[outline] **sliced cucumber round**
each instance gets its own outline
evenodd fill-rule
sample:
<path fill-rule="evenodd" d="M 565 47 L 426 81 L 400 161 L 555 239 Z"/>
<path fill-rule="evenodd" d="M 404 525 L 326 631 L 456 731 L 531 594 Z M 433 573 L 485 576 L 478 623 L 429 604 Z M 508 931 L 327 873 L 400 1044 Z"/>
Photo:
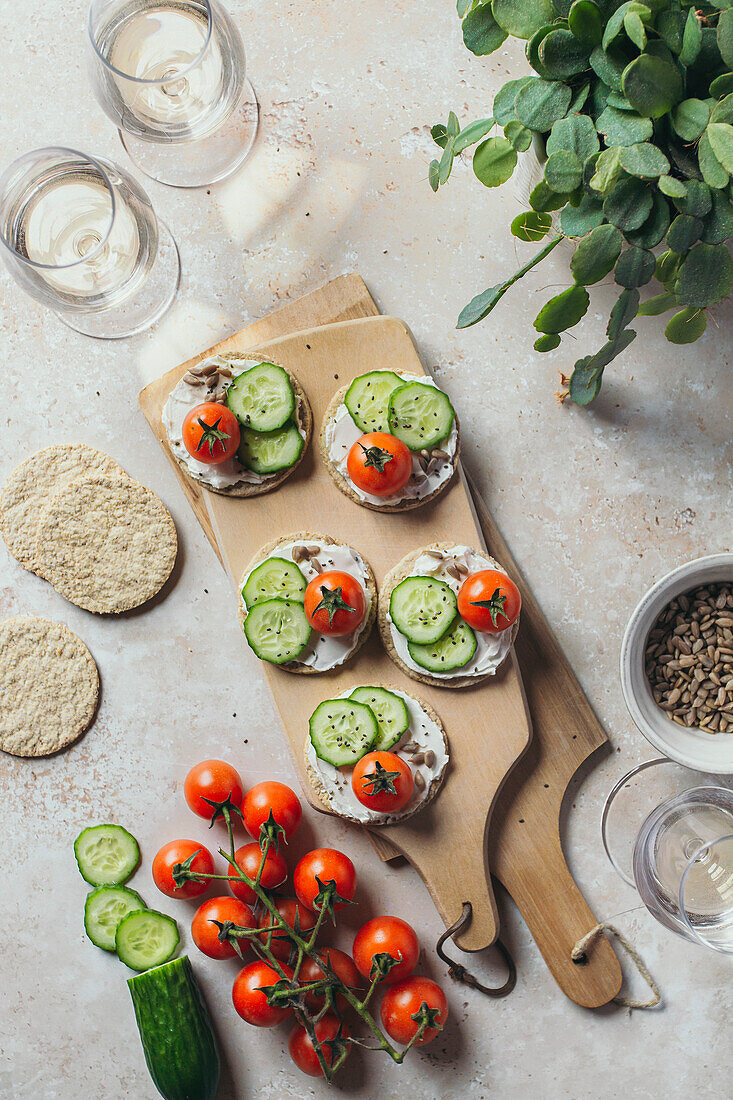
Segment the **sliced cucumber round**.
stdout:
<path fill-rule="evenodd" d="M 171 958 L 180 941 L 177 923 L 174 919 L 158 911 L 144 909 L 139 911 L 132 912 L 122 919 L 116 930 L 115 945 L 118 956 L 122 962 L 132 969 L 139 972 L 161 964 Z"/>
<path fill-rule="evenodd" d="M 261 432 L 248 428 L 241 428 L 240 443 L 237 454 L 238 459 L 245 468 L 262 475 L 272 474 L 292 467 L 301 456 L 305 442 L 294 421 L 290 420 L 280 429 L 270 432 Z"/>
<path fill-rule="evenodd" d="M 129 913 L 144 910 L 146 906 L 141 897 L 135 892 L 124 886 L 100 886 L 91 891 L 87 896 L 84 913 L 84 922 L 86 933 L 93 944 L 106 951 L 115 951 L 115 938 L 117 927 Z"/>
<path fill-rule="evenodd" d="M 472 659 L 477 647 L 476 636 L 471 628 L 459 617 L 447 634 L 438 641 L 429 645 L 423 645 L 408 643 L 408 651 L 413 660 L 420 666 L 431 672 L 446 673 L 463 667 Z"/>
<path fill-rule="evenodd" d="M 114 824 L 101 824 L 83 830 L 74 842 L 74 850 L 79 870 L 83 878 L 93 886 L 116 885 L 124 883 L 132 874 L 140 860 L 139 846 L 132 834 L 122 827 Z"/>
<path fill-rule="evenodd" d="M 410 576 L 398 584 L 391 593 L 389 612 L 395 626 L 409 641 L 418 644 L 428 644 L 438 641 L 448 630 L 457 615 L 457 597 L 447 582 L 427 576 Z"/>
<path fill-rule="evenodd" d="M 350 385 L 345 395 L 344 402 L 353 420 L 362 432 L 389 431 L 388 417 L 389 401 L 393 392 L 404 384 L 403 378 L 391 371 L 377 370 L 357 377 Z"/>
<path fill-rule="evenodd" d="M 377 739 L 371 749 L 386 751 L 396 744 L 409 726 L 410 720 L 408 708 L 404 700 L 394 693 L 386 689 L 378 687 L 363 686 L 355 689 L 349 698 L 369 707 L 377 719 L 379 730 Z"/>
<path fill-rule="evenodd" d="M 281 428 L 293 415 L 295 408 L 295 397 L 288 373 L 281 367 L 271 363 L 260 363 L 237 376 L 226 391 L 226 403 L 242 425 L 257 431 L 268 432 Z"/>
<path fill-rule="evenodd" d="M 373 746 L 379 735 L 379 726 L 376 716 L 368 706 L 348 698 L 324 701 L 314 710 L 309 723 L 310 738 L 317 756 L 326 762 L 336 767 L 355 764 Z"/>
<path fill-rule="evenodd" d="M 262 601 L 273 598 L 283 598 L 303 602 L 305 592 L 307 585 L 306 579 L 297 564 L 290 560 L 278 557 L 273 557 L 267 559 L 252 570 L 247 579 L 242 590 L 245 605 L 249 608 Z"/>
<path fill-rule="evenodd" d="M 244 633 L 251 648 L 260 659 L 279 665 L 295 659 L 300 655 L 307 645 L 311 634 L 311 627 L 306 616 L 302 603 L 280 598 L 272 598 L 255 604 L 248 613 L 244 623 Z"/>
<path fill-rule="evenodd" d="M 417 382 L 409 382 L 399 387 L 390 397 L 388 420 L 390 432 L 400 439 L 413 451 L 418 451 L 436 446 L 450 434 L 455 418 L 454 411 L 448 396 L 436 387 Z"/>

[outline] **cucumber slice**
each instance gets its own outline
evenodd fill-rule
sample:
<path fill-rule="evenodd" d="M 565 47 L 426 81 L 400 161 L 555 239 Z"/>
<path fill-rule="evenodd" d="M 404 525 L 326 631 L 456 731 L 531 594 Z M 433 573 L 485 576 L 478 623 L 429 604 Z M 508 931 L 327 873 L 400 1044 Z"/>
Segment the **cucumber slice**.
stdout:
<path fill-rule="evenodd" d="M 349 387 L 345 395 L 344 402 L 353 420 L 362 432 L 389 431 L 388 418 L 389 399 L 392 393 L 404 384 L 403 379 L 393 372 L 380 370 L 370 372 L 356 378 Z"/>
<path fill-rule="evenodd" d="M 454 422 L 455 414 L 448 396 L 436 387 L 416 382 L 411 382 L 403 385 L 393 392 L 390 398 L 388 419 L 389 431 L 404 442 L 410 450 L 417 451 L 434 447 L 450 434 Z"/>
<path fill-rule="evenodd" d="M 288 373 L 281 367 L 271 363 L 262 363 L 247 370 L 236 377 L 226 391 L 226 403 L 242 425 L 256 431 L 267 432 L 282 428 L 293 415 L 295 408 L 295 397 Z"/>
<path fill-rule="evenodd" d="M 136 840 L 125 828 L 114 824 L 104 824 L 84 829 L 74 841 L 74 850 L 79 870 L 83 878 L 93 886 L 116 885 L 124 883 L 132 874 L 140 861 L 140 851 Z"/>
<path fill-rule="evenodd" d="M 403 699 L 391 691 L 378 687 L 363 686 L 355 689 L 351 694 L 350 698 L 369 707 L 377 719 L 379 730 L 377 741 L 370 747 L 374 750 L 386 751 L 396 744 L 409 726 L 410 721 L 408 709 Z"/>
<path fill-rule="evenodd" d="M 294 421 L 290 420 L 278 430 L 270 432 L 261 432 L 246 428 L 241 429 L 239 446 L 237 456 L 244 467 L 262 475 L 272 474 L 292 467 L 301 456 L 305 443 Z"/>
<path fill-rule="evenodd" d="M 255 604 L 248 613 L 244 623 L 244 632 L 250 646 L 259 658 L 277 665 L 296 659 L 307 645 L 311 634 L 311 627 L 306 617 L 303 604 L 295 601 L 278 598 L 272 598 Z"/>
<path fill-rule="evenodd" d="M 248 609 L 257 603 L 272 598 L 283 598 L 303 602 L 307 583 L 298 565 L 290 560 L 278 557 L 267 558 L 249 574 L 242 591 L 243 598 Z"/>
<path fill-rule="evenodd" d="M 87 896 L 84 913 L 84 923 L 86 932 L 93 945 L 107 951 L 115 951 L 115 938 L 117 927 L 129 913 L 144 910 L 146 906 L 140 896 L 134 891 L 122 886 L 100 886 L 90 892 Z"/>
<path fill-rule="evenodd" d="M 476 650 L 477 644 L 474 631 L 459 617 L 447 634 L 435 643 L 428 645 L 408 644 L 409 654 L 416 663 L 430 672 L 449 672 L 463 667 L 470 661 Z"/>
<path fill-rule="evenodd" d="M 154 910 L 145 909 L 130 913 L 122 919 L 116 930 L 115 945 L 118 956 L 122 962 L 132 969 L 139 972 L 164 963 L 172 956 L 180 941 L 177 922 L 167 915 Z"/>
<path fill-rule="evenodd" d="M 398 631 L 411 642 L 418 644 L 430 644 L 438 641 L 449 629 L 457 614 L 457 597 L 447 582 L 427 576 L 410 576 L 398 584 L 392 591 L 389 610 L 390 616 Z"/>
<path fill-rule="evenodd" d="M 368 706 L 349 698 L 323 701 L 314 711 L 309 722 L 310 738 L 318 758 L 336 767 L 355 764 L 373 746 L 379 735 L 379 726 L 376 716 Z"/>

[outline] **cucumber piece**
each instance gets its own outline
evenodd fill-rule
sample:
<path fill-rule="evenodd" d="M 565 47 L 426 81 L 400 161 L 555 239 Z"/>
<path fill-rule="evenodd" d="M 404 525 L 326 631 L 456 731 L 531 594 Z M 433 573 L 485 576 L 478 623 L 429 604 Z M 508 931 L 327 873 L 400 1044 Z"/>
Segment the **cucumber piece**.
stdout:
<path fill-rule="evenodd" d="M 457 615 L 457 597 L 448 584 L 441 580 L 427 576 L 410 576 L 398 584 L 391 593 L 389 611 L 391 619 L 398 630 L 411 642 L 418 644 L 430 644 L 436 642 L 447 632 Z"/>
<path fill-rule="evenodd" d="M 362 432 L 389 431 L 388 418 L 389 399 L 393 392 L 405 383 L 395 372 L 378 370 L 357 377 L 350 385 L 345 395 L 344 402 L 353 420 Z"/>
<path fill-rule="evenodd" d="M 261 432 L 246 428 L 241 429 L 239 446 L 237 456 L 242 465 L 253 472 L 263 475 L 272 474 L 292 467 L 301 456 L 305 442 L 294 421 L 290 420 L 278 430 L 270 432 Z"/>
<path fill-rule="evenodd" d="M 428 645 L 420 645 L 408 643 L 409 654 L 417 664 L 431 672 L 449 672 L 463 667 L 470 661 L 476 651 L 477 643 L 474 631 L 459 617 L 447 634 L 435 643 Z"/>
<path fill-rule="evenodd" d="M 317 707 L 310 718 L 309 727 L 310 738 L 317 756 L 333 766 L 353 765 L 372 748 L 379 735 L 379 725 L 375 714 L 369 707 L 350 698 L 326 700 Z"/>
<path fill-rule="evenodd" d="M 295 408 L 295 395 L 287 371 L 273 363 L 262 363 L 247 370 L 236 377 L 226 391 L 226 403 L 242 425 L 256 431 L 269 432 L 283 427 L 293 415 Z"/>
<path fill-rule="evenodd" d="M 411 382 L 403 385 L 393 392 L 390 398 L 388 415 L 389 431 L 404 442 L 411 451 L 418 451 L 436 446 L 450 434 L 454 422 L 455 414 L 448 396 L 436 387 L 416 382 Z"/>
<path fill-rule="evenodd" d="M 379 730 L 377 739 L 371 747 L 374 750 L 386 751 L 396 744 L 409 726 L 410 721 L 408 708 L 404 700 L 394 693 L 384 688 L 363 686 L 355 689 L 351 694 L 350 698 L 369 707 L 377 719 Z"/>
<path fill-rule="evenodd" d="M 133 970 L 143 971 L 166 962 L 174 953 L 180 941 L 177 923 L 174 919 L 163 913 L 145 908 L 139 911 L 133 911 L 123 918 L 117 927 L 115 937 L 115 946 L 119 959 Z"/>
<path fill-rule="evenodd" d="M 272 598 L 291 599 L 302 603 L 307 585 L 306 579 L 297 564 L 290 560 L 278 557 L 273 557 L 267 559 L 251 571 L 242 590 L 242 596 L 248 609 L 257 603 Z"/>
<path fill-rule="evenodd" d="M 86 932 L 93 945 L 107 951 L 115 951 L 115 936 L 118 925 L 129 913 L 146 909 L 145 903 L 137 893 L 123 886 L 100 886 L 91 891 L 87 896 L 84 912 L 84 923 Z"/>
<path fill-rule="evenodd" d="M 221 1068 L 218 1044 L 213 1024 L 188 957 L 182 957 L 127 979 L 146 1061 L 153 1083 L 165 1100 L 215 1100 L 219 1085 Z"/>
<path fill-rule="evenodd" d="M 306 617 L 303 604 L 295 601 L 278 598 L 272 598 L 255 604 L 248 613 L 244 623 L 244 632 L 250 646 L 259 658 L 277 665 L 296 659 L 307 645 L 311 634 L 311 627 Z"/>
<path fill-rule="evenodd" d="M 116 885 L 124 883 L 132 874 L 140 861 L 140 851 L 136 840 L 125 828 L 114 824 L 101 824 L 83 830 L 74 842 L 74 850 L 79 870 L 83 878 L 93 886 Z"/>

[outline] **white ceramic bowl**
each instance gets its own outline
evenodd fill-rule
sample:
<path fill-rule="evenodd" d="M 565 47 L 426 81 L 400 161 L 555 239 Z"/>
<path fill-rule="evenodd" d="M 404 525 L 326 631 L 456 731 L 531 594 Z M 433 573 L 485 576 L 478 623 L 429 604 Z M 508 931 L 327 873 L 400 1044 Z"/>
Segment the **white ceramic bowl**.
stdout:
<path fill-rule="evenodd" d="M 668 718 L 655 702 L 644 669 L 644 657 L 647 638 L 660 613 L 675 596 L 707 583 L 733 582 L 733 553 L 721 553 L 690 561 L 666 574 L 644 595 L 631 616 L 623 638 L 620 659 L 620 671 L 623 694 L 631 717 L 645 738 L 658 750 L 674 761 L 693 770 L 733 776 L 733 733 L 718 734 L 681 726 Z"/>

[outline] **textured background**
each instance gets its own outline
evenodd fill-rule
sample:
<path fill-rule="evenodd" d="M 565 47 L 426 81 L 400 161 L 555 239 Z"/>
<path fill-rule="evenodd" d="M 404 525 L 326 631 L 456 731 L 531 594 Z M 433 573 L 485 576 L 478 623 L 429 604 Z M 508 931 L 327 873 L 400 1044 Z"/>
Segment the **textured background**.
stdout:
<path fill-rule="evenodd" d="M 504 898 L 502 918 L 521 973 L 511 998 L 495 1004 L 449 983 L 452 1018 L 443 1038 L 399 1068 L 374 1055 L 357 1054 L 341 1079 L 340 1091 L 351 1096 L 645 1097 L 730 1094 L 730 1072 L 722 1032 L 733 1006 L 732 961 L 688 944 L 657 925 L 605 861 L 598 822 L 604 793 L 626 768 L 652 754 L 626 716 L 617 675 L 618 648 L 625 619 L 649 582 L 688 557 L 731 548 L 731 443 L 730 308 L 718 308 L 703 340 L 689 349 L 667 346 L 655 320 L 641 320 L 638 342 L 609 370 L 603 395 L 590 412 L 558 407 L 552 394 L 575 354 L 533 355 L 531 323 L 546 287 L 567 283 L 566 257 L 560 248 L 479 327 L 460 334 L 453 327 L 462 303 L 528 254 L 508 234 L 508 220 L 520 209 L 511 186 L 487 194 L 463 163 L 437 197 L 426 186 L 431 124 L 455 109 L 462 122 L 488 113 L 497 86 L 526 70 L 519 50 L 504 50 L 482 61 L 465 52 L 451 0 L 325 2 L 228 0 L 246 39 L 252 78 L 262 102 L 262 124 L 255 151 L 238 177 L 208 191 L 177 192 L 151 183 L 149 193 L 180 243 L 184 270 L 181 295 L 157 329 L 122 344 L 95 343 L 70 332 L 0 273 L 3 443 L 0 478 L 30 452 L 51 442 L 83 440 L 103 448 L 166 500 L 181 532 L 181 576 L 166 599 L 148 611 L 119 620 L 95 618 L 71 606 L 0 551 L 0 615 L 41 614 L 66 622 L 88 642 L 104 679 L 101 709 L 94 729 L 70 751 L 49 761 L 0 760 L 3 850 L 0 1097 L 5 1100 L 153 1097 L 133 1022 L 123 967 L 85 942 L 81 917 L 85 891 L 70 848 L 80 826 L 116 818 L 138 834 L 146 857 L 132 884 L 152 904 L 160 904 L 148 873 L 156 846 L 175 835 L 205 837 L 183 804 L 179 786 L 190 763 L 210 754 L 234 760 L 249 783 L 271 775 L 294 783 L 294 772 L 260 670 L 238 634 L 232 592 L 136 406 L 141 384 L 247 322 L 345 271 L 360 270 L 384 311 L 405 318 L 462 417 L 465 457 L 612 739 L 614 748 L 570 799 L 566 842 L 572 868 L 599 917 L 613 916 L 640 948 L 665 993 L 665 1008 L 653 1013 L 579 1010 L 558 991 L 522 922 Z M 126 160 L 112 126 L 92 99 L 83 70 L 84 6 L 81 0 L 0 0 L 2 162 L 33 146 L 63 142 Z M 327 1090 L 290 1067 L 284 1031 L 258 1032 L 238 1021 L 228 996 L 235 965 L 195 959 L 217 1019 L 230 1069 L 222 1097 L 322 1096 Z M 360 866 L 362 915 L 382 906 L 415 921 L 426 946 L 437 936 L 440 923 L 416 874 L 379 865 L 366 842 L 348 828 L 310 813 L 299 843 L 344 844 Z M 613 290 L 598 289 L 578 347 L 599 346 Z M 187 927 L 188 902 L 162 905 Z M 428 957 L 423 968 L 440 978 L 440 968 Z"/>

